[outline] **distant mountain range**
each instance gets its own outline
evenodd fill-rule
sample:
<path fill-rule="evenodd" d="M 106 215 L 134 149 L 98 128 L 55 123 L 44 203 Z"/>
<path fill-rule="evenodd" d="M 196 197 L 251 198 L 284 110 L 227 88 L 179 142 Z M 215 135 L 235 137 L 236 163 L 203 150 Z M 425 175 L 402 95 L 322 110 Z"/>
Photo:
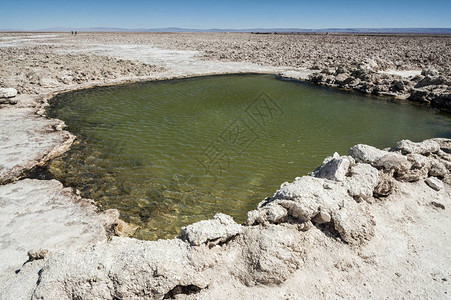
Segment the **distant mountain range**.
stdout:
<path fill-rule="evenodd" d="M 0 29 L 0 31 L 28 31 L 51 32 L 66 32 L 70 31 L 89 32 L 230 32 L 243 33 L 247 32 L 262 33 L 341 33 L 407 33 L 418 34 L 422 33 L 429 34 L 451 34 L 451 28 L 335 28 L 313 29 L 287 28 L 263 28 L 241 29 L 192 29 L 173 27 L 146 29 L 142 28 L 138 29 L 117 28 L 111 27 L 72 28 L 67 27 L 56 27 L 52 28 L 33 30 L 7 29 Z"/>

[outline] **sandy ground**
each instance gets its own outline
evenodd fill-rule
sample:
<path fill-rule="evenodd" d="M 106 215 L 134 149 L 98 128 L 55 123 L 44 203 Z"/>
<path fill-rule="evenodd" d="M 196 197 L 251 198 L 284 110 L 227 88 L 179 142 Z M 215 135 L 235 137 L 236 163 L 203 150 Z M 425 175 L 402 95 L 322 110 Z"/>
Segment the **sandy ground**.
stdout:
<path fill-rule="evenodd" d="M 249 72 L 276 73 L 289 77 L 307 79 L 315 72 L 325 69 L 324 74 L 334 78 L 328 83 L 337 86 L 337 76 L 344 74 L 355 81 L 354 71 L 362 70 L 366 72 L 359 81 L 373 83 L 370 92 L 377 86 L 399 87 L 399 78 L 407 78 L 403 84 L 424 93 L 424 97 L 436 94 L 442 98 L 449 91 L 449 36 L 425 36 L 271 35 L 233 34 L 81 34 L 74 36 L 67 34 L 0 34 L 0 87 L 14 88 L 19 92 L 18 96 L 0 105 L 0 213 L 5 224 L 0 227 L 0 257 L 7 258 L 0 273 L 0 299 L 49 299 L 160 298 L 173 296 L 179 299 L 271 298 L 276 299 L 320 298 L 331 299 L 448 299 L 450 294 L 451 244 L 449 208 L 451 204 L 449 179 L 438 192 L 427 185 L 423 176 L 412 183 L 397 181 L 391 195 L 371 204 L 368 209 L 375 222 L 373 235 L 366 242 L 355 245 L 329 236 L 315 226 L 306 232 L 297 230 L 293 224 L 275 224 L 244 227 L 244 232 L 231 242 L 211 248 L 206 245 L 195 247 L 181 241 L 142 242 L 124 238 L 107 239 L 115 231 L 111 223 L 117 223 L 117 212 L 111 211 L 109 220 L 93 212 L 95 208 L 90 201 L 79 199 L 56 182 L 36 180 L 16 180 L 26 176 L 32 168 L 67 150 L 74 137 L 62 130 L 63 123 L 42 117 L 42 109 L 50 95 L 62 91 L 130 81 L 160 79 L 208 74 Z M 49 251 L 44 254 L 26 253 L 39 247 Z M 144 269 L 135 274 L 132 267 Z M 351 71 L 341 72 L 344 64 Z M 428 85 L 414 88 L 420 82 Z M 406 88 L 397 95 L 408 93 Z M 390 77 L 373 78 L 385 74 Z"/>

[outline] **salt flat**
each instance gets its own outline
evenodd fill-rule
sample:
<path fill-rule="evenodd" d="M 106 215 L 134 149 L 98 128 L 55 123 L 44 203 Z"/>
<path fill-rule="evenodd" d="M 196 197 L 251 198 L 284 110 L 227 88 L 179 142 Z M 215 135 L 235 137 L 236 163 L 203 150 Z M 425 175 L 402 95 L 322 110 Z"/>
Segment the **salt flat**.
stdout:
<path fill-rule="evenodd" d="M 51 93 L 99 85 L 207 74 L 246 72 L 280 73 L 289 77 L 304 78 L 316 83 L 412 100 L 446 109 L 450 104 L 450 60 L 447 36 L 274 35 L 228 34 L 158 34 L 88 33 L 75 36 L 65 33 L 48 35 L 0 33 L 0 87 L 14 88 L 20 93 L 15 99 L 0 99 L 0 182 L 7 183 L 0 187 L 0 210 L 10 220 L 28 220 L 23 222 L 8 222 L 0 227 L 1 257 L 8 257 L 9 264 L 0 271 L 0 299 L 71 299 L 140 298 L 159 299 L 172 296 L 185 299 L 258 298 L 290 299 L 309 298 L 375 298 L 411 299 L 422 298 L 445 299 L 451 294 L 450 218 L 447 212 L 451 204 L 449 140 L 432 141 L 382 152 L 371 149 L 362 154 L 379 159 L 364 159 L 359 155 L 328 159 L 334 163 L 324 166 L 331 178 L 313 177 L 301 180 L 312 183 L 298 186 L 307 192 L 291 197 L 283 187 L 271 205 L 263 203 L 248 219 L 248 224 L 236 225 L 220 217 L 197 226 L 183 239 L 149 242 L 120 237 L 107 241 L 107 236 L 120 234 L 120 230 L 100 221 L 90 204 L 86 206 L 71 202 L 75 196 L 56 182 L 23 179 L 32 168 L 66 149 L 72 141 L 60 122 L 42 117 L 42 109 Z M 330 193 L 336 193 L 322 214 L 309 208 Z M 352 174 L 345 182 L 335 179 L 336 171 Z M 72 225 L 60 227 L 62 220 L 70 220 L 71 216 L 78 216 Z M 39 250 L 41 244 L 45 254 L 26 254 L 30 250 Z M 189 242 L 203 236 L 198 247 Z M 297 181 L 283 186 L 297 189 Z M 30 234 L 38 227 L 44 228 L 37 234 Z M 227 230 L 238 226 L 241 230 Z"/>

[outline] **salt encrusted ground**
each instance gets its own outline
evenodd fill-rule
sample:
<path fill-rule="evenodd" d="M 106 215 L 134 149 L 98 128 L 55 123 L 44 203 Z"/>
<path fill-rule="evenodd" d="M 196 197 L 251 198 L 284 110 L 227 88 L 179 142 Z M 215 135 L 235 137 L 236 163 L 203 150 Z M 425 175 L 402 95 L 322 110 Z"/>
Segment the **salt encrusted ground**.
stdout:
<path fill-rule="evenodd" d="M 0 183 L 0 213 L 4 224 L 0 228 L 0 255 L 2 259 L 0 299 L 106 299 L 162 298 L 169 297 L 201 299 L 254 298 L 293 299 L 305 298 L 446 299 L 450 295 L 451 243 L 449 208 L 451 204 L 450 173 L 450 142 L 442 140 L 416 144 L 405 142 L 392 152 L 380 152 L 371 148 L 357 148 L 347 157 L 331 157 L 313 177 L 304 177 L 282 187 L 271 200 L 263 202 L 256 211 L 250 212 L 247 226 L 237 225 L 225 216 L 193 225 L 183 231 L 183 240 L 144 242 L 117 236 L 107 243 L 108 236 L 126 231 L 126 225 L 117 226 L 117 211 L 97 215 L 91 201 L 81 199 L 55 181 L 17 180 L 35 166 L 66 150 L 74 138 L 62 129 L 61 122 L 40 116 L 48 95 L 59 91 L 128 81 L 170 78 L 206 74 L 248 72 L 279 73 L 289 77 L 309 79 L 322 83 L 408 98 L 417 92 L 417 101 L 448 105 L 449 101 L 449 37 L 331 36 L 295 36 L 232 34 L 81 34 L 75 37 L 67 34 L 0 34 L 0 87 L 16 88 L 20 95 L 0 102 L 17 104 L 0 104 Z M 312 69 L 319 69 L 322 74 L 314 74 Z"/>

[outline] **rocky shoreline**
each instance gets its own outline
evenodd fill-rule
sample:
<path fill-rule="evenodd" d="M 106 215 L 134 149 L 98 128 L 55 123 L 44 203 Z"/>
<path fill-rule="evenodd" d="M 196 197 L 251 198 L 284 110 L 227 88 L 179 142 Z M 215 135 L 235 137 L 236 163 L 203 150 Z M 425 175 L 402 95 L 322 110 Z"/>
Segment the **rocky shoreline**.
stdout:
<path fill-rule="evenodd" d="M 257 50 L 245 57 L 230 58 L 232 54 L 256 45 L 250 35 L 184 35 L 185 40 L 161 35 L 85 34 L 74 39 L 64 34 L 57 35 L 3 34 L 0 38 L 0 60 L 5 63 L 0 66 L 0 87 L 4 88 L 0 105 L 0 184 L 0 214 L 2 222 L 0 249 L 2 260 L 0 299 L 185 299 L 264 298 L 287 299 L 332 297 L 337 298 L 445 298 L 451 293 L 449 248 L 451 236 L 448 232 L 451 221 L 445 210 L 451 205 L 451 139 L 432 139 L 418 143 L 402 141 L 392 148 L 381 150 L 365 145 L 355 145 L 347 156 L 333 155 L 311 174 L 282 185 L 274 195 L 262 201 L 256 210 L 249 212 L 246 224 L 236 224 L 229 216 L 218 214 L 214 219 L 202 221 L 183 228 L 178 239 L 148 242 L 122 237 L 132 230 L 119 220 L 117 210 L 100 212 L 91 200 L 83 199 L 53 180 L 21 179 L 28 171 L 67 150 L 75 137 L 63 130 L 63 122 L 42 117 L 42 110 L 49 96 L 56 92 L 105 84 L 219 73 L 238 72 L 279 73 L 283 76 L 303 79 L 328 78 L 324 82 L 329 85 L 363 90 L 361 86 L 376 81 L 366 92 L 411 99 L 414 90 L 425 89 L 429 104 L 449 108 L 449 64 L 440 49 L 443 37 L 435 46 L 440 55 L 422 68 L 410 64 L 398 65 L 399 74 L 424 73 L 407 77 L 403 90 L 392 91 L 396 77 L 381 78 L 385 72 L 394 73 L 377 60 L 367 59 L 354 67 L 343 68 L 330 64 L 317 75 L 308 64 L 316 63 L 320 70 L 325 58 L 299 65 L 282 66 Z M 265 36 L 267 52 L 272 53 L 272 47 L 279 47 L 292 37 Z M 155 49 L 155 44 L 165 49 L 194 47 L 196 52 Z M 355 87 L 344 84 L 346 77 L 361 80 Z M 269 62 L 266 67 L 255 63 L 256 57 Z M 321 44 L 314 35 L 308 46 Z M 390 292 L 381 287 L 389 283 L 394 287 Z M 211 43 L 216 39 L 224 40 L 222 45 Z M 419 41 L 403 42 L 409 45 L 417 46 Z M 220 62 L 213 60 L 219 54 L 223 56 Z M 388 91 L 374 88 L 388 85 Z M 240 44 L 242 38 L 250 42 Z M 424 51 L 432 51 L 429 45 Z"/>
<path fill-rule="evenodd" d="M 420 297 L 445 298 L 449 290 L 448 284 L 450 259 L 446 253 L 451 237 L 442 233 L 451 224 L 445 210 L 451 203 L 451 139 L 432 139 L 417 143 L 404 140 L 388 151 L 361 144 L 350 149 L 348 156 L 335 155 L 324 160 L 323 164 L 309 176 L 300 177 L 289 183 L 284 183 L 274 195 L 261 202 L 256 210 L 249 212 L 246 224 L 238 225 L 230 216 L 218 214 L 212 219 L 199 222 L 182 228 L 180 238 L 150 242 L 114 237 L 108 242 L 102 241 L 83 248 L 52 251 L 40 249 L 28 253 L 29 258 L 6 282 L 0 295 L 4 299 L 11 299 L 21 288 L 23 299 L 165 299 L 184 296 L 188 299 L 222 299 L 224 285 L 231 289 L 228 293 L 238 293 L 248 300 L 265 287 L 265 292 L 280 298 L 280 290 L 289 290 L 284 283 L 291 278 L 301 279 L 299 273 L 314 274 L 315 263 L 324 263 L 325 258 L 318 258 L 321 252 L 336 253 L 336 258 L 327 257 L 328 263 L 334 266 L 334 273 L 345 275 L 362 272 L 358 279 L 312 290 L 301 288 L 290 294 L 290 298 L 317 297 L 339 293 L 343 298 L 387 296 L 387 291 L 377 291 L 377 285 L 393 276 L 410 279 L 410 284 L 398 284 L 393 298 L 415 298 Z M 428 225 L 430 216 L 443 225 L 437 229 L 442 240 L 428 247 L 444 246 L 444 252 L 436 258 L 440 264 L 424 266 L 411 265 L 409 261 L 418 261 L 431 254 L 423 245 L 415 245 L 405 240 L 397 240 L 385 235 L 386 226 L 395 226 L 408 231 L 407 238 L 414 238 L 406 227 Z M 397 264 L 392 271 L 381 269 L 386 255 Z M 396 247 L 401 248 L 414 247 L 414 252 L 394 253 Z M 383 251 L 378 250 L 384 238 L 391 245 Z M 328 274 L 322 281 L 333 281 L 337 274 Z M 422 281 L 432 275 L 437 277 L 426 284 Z M 359 283 L 365 283 L 365 288 L 354 288 Z M 346 293 L 346 286 L 357 293 Z M 13 185 L 24 185 L 27 181 L 21 181 Z M 396 208 L 394 212 L 385 211 Z"/>
<path fill-rule="evenodd" d="M 386 72 L 378 73 L 379 67 L 376 61 L 369 59 L 356 68 L 351 70 L 341 66 L 336 69 L 332 68 L 324 69 L 309 76 L 309 82 L 358 91 L 369 94 L 395 97 L 399 99 L 404 99 L 429 105 L 449 111 L 451 111 L 451 82 L 449 76 L 439 75 L 438 71 L 431 69 L 422 69 L 421 74 L 406 76 L 391 74 Z"/>

